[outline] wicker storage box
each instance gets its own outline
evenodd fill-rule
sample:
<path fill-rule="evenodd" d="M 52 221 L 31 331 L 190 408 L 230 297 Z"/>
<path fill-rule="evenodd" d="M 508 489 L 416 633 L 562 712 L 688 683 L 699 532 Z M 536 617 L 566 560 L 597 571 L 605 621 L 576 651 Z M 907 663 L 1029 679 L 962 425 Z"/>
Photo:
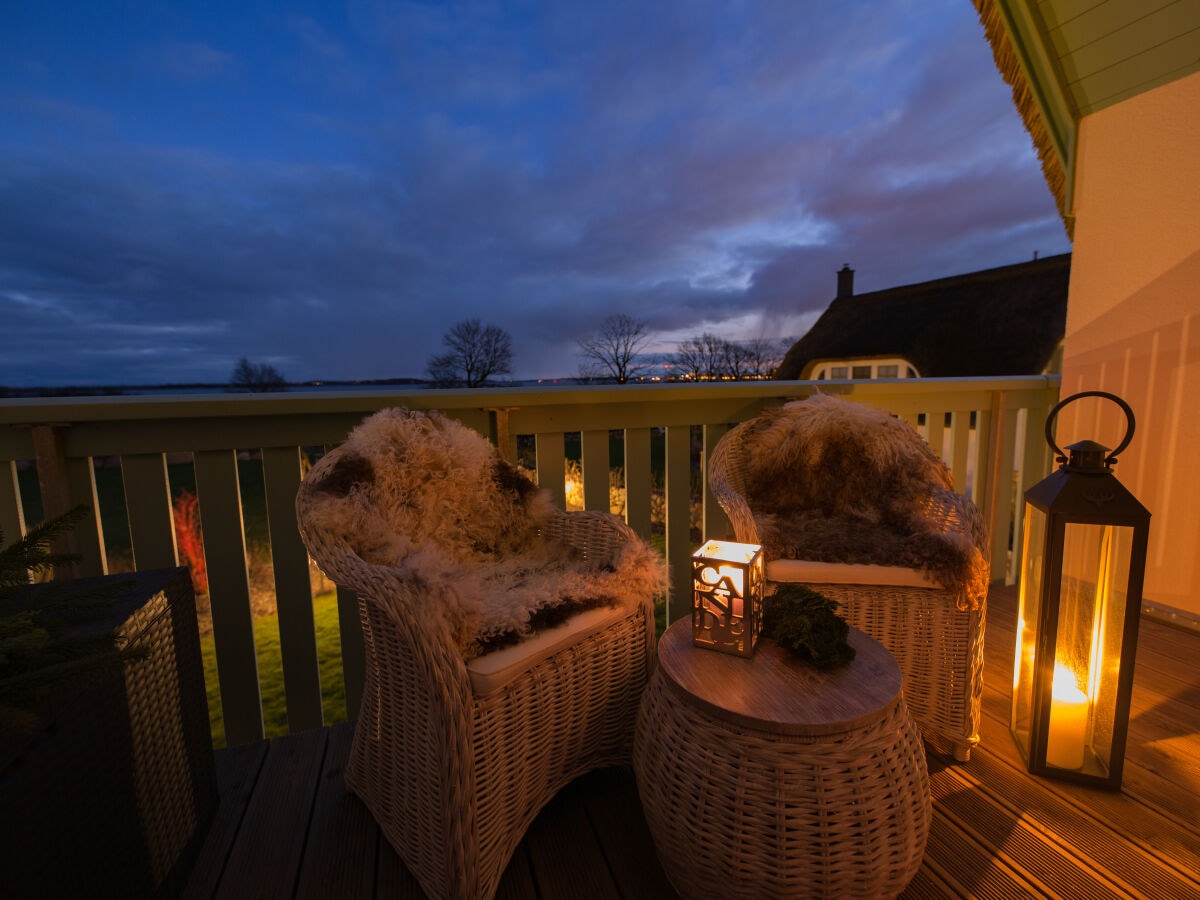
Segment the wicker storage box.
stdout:
<path fill-rule="evenodd" d="M 8 734 L 0 743 L 0 818 L 7 833 L 0 846 L 5 897 L 118 897 L 173 896 L 181 889 L 217 804 L 213 754 L 192 585 L 186 568 L 177 568 L 95 579 L 95 585 L 121 585 L 108 623 L 85 626 L 111 633 L 114 645 L 143 651 L 119 665 L 93 669 L 54 693 L 39 731 L 18 741 Z"/>

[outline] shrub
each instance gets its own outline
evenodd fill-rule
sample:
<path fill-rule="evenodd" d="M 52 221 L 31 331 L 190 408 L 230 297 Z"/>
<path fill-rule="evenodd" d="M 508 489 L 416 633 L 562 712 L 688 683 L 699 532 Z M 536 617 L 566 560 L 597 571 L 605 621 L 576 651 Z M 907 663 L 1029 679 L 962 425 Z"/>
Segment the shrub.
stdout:
<path fill-rule="evenodd" d="M 198 499 L 194 493 L 185 489 L 173 501 L 173 515 L 176 539 L 180 555 L 183 561 L 190 569 L 194 587 L 197 594 L 207 594 L 208 586 Z"/>

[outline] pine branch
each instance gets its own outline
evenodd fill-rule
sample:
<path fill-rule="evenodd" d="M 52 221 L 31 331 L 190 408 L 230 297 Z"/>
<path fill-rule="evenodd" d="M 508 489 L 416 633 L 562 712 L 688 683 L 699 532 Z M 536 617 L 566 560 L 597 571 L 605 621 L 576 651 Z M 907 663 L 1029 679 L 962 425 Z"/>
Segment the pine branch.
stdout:
<path fill-rule="evenodd" d="M 6 731 L 34 728 L 38 720 L 31 710 L 58 684 L 104 666 L 114 666 L 144 652 L 115 646 L 111 634 L 83 636 L 67 631 L 73 625 L 96 620 L 110 610 L 130 580 L 97 582 L 62 582 L 30 583 L 31 578 L 51 571 L 55 566 L 76 561 L 78 556 L 53 552 L 49 546 L 87 516 L 89 508 L 80 506 L 56 518 L 41 523 L 16 542 L 0 550 L 0 720 Z"/>
<path fill-rule="evenodd" d="M 42 522 L 30 529 L 27 534 L 10 545 L 0 550 L 0 591 L 25 585 L 33 577 L 52 572 L 55 566 L 76 562 L 80 558 L 75 554 L 53 553 L 49 548 L 54 541 L 70 532 L 90 511 L 89 507 L 80 505 L 60 516 Z M 4 534 L 0 531 L 0 545 Z"/>

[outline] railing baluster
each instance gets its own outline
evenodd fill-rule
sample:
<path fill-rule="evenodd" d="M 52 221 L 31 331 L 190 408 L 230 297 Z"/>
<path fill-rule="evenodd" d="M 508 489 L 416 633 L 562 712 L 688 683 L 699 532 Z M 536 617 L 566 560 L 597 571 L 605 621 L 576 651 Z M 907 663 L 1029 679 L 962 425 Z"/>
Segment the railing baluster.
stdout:
<path fill-rule="evenodd" d="M 550 492 L 554 504 L 560 509 L 566 508 L 565 486 L 565 440 L 563 432 L 538 432 L 535 437 L 536 446 L 535 451 L 538 484 Z"/>
<path fill-rule="evenodd" d="M 84 504 L 90 509 L 90 514 L 74 528 L 74 534 L 77 552 L 81 558 L 76 568 L 80 576 L 98 576 L 107 574 L 108 570 L 100 508 L 96 487 L 94 463 L 91 457 L 66 459 L 66 474 L 71 505 Z"/>
<path fill-rule="evenodd" d="M 20 538 L 25 532 L 24 508 L 20 495 L 18 469 L 16 460 L 0 461 L 0 532 L 3 536 L 4 546 Z"/>
<path fill-rule="evenodd" d="M 120 460 L 135 571 L 172 567 L 179 565 L 173 522 L 167 465 L 163 452 L 124 454 Z"/>
<path fill-rule="evenodd" d="M 924 413 L 926 428 L 926 439 L 939 458 L 946 460 L 944 444 L 945 432 L 944 418 L 946 414 L 942 410 L 927 409 Z"/>
<path fill-rule="evenodd" d="M 226 740 L 230 746 L 262 739 L 264 727 L 254 638 L 236 454 L 233 450 L 196 451 L 194 458 L 212 613 L 216 657 L 221 694 Z"/>
<path fill-rule="evenodd" d="M 264 487 L 272 558 L 289 730 L 293 732 L 319 727 L 323 724 L 322 695 L 314 621 L 312 592 L 307 551 L 299 537 L 295 512 L 295 499 L 301 477 L 300 455 L 297 446 L 262 449 Z"/>
<path fill-rule="evenodd" d="M 582 469 L 584 508 L 590 510 L 610 511 L 609 491 L 610 475 L 609 431 L 591 429 L 581 432 Z"/>
<path fill-rule="evenodd" d="M 690 426 L 673 425 L 666 428 L 666 444 L 665 499 L 667 512 L 666 531 L 666 557 L 670 567 L 672 591 L 668 606 L 667 624 L 690 614 L 691 601 L 690 582 L 690 558 L 694 549 L 691 545 L 690 524 Z"/>
<path fill-rule="evenodd" d="M 968 496 L 972 496 L 972 473 L 969 466 L 971 434 L 970 422 L 971 416 L 970 411 L 960 411 L 953 412 L 951 432 L 951 457 L 950 466 L 956 490 Z"/>
<path fill-rule="evenodd" d="M 653 481 L 651 459 L 651 428 L 627 428 L 624 433 L 624 467 L 626 498 L 626 520 L 630 527 L 645 540 L 649 540 L 651 536 Z"/>
<path fill-rule="evenodd" d="M 702 497 L 703 511 L 703 539 L 732 539 L 734 535 L 732 525 L 709 487 L 708 478 L 708 462 L 712 451 L 722 436 L 729 430 L 730 426 L 724 423 L 703 426 L 703 448 L 700 463 L 700 468 L 704 488 Z"/>

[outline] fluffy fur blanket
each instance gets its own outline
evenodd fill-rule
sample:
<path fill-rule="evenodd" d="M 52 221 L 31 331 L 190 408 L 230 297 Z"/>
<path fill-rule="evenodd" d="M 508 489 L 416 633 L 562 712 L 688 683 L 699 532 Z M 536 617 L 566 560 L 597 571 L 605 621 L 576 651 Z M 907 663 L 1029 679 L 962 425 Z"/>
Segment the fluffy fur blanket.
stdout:
<path fill-rule="evenodd" d="M 412 596 L 427 607 L 421 613 L 435 615 L 467 658 L 513 643 L 578 611 L 604 605 L 634 605 L 665 584 L 663 563 L 653 550 L 637 539 L 624 543 L 611 561 L 584 561 L 576 549 L 545 534 L 544 526 L 557 514 L 548 495 L 520 471 L 501 459 L 493 446 L 478 433 L 439 413 L 387 408 L 363 421 L 337 450 L 323 478 L 311 486 L 310 524 L 334 535 L 367 562 L 393 568 L 413 589 Z"/>
<path fill-rule="evenodd" d="M 954 591 L 959 608 L 974 608 L 986 591 L 989 573 L 983 551 L 985 526 L 976 506 L 953 490 L 949 470 L 924 439 L 905 422 L 875 407 L 820 394 L 765 412 L 741 426 L 745 498 L 753 511 L 768 559 L 783 558 L 903 566 L 919 569 L 940 585 Z"/>

